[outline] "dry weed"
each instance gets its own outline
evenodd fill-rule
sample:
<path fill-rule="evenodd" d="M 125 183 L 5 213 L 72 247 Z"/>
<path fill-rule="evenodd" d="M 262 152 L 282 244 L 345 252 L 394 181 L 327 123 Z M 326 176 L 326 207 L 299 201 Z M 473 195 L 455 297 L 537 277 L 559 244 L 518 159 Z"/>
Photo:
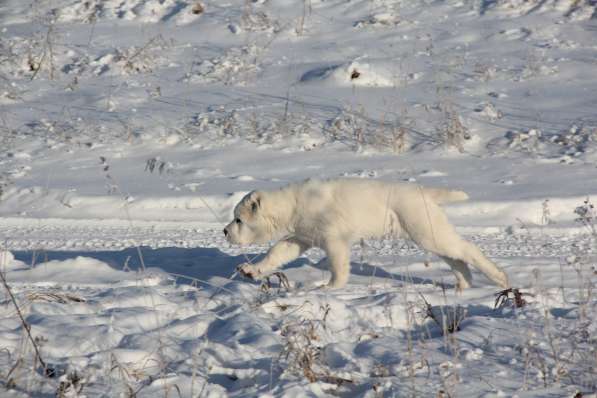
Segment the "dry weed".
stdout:
<path fill-rule="evenodd" d="M 50 292 L 33 292 L 26 295 L 27 299 L 31 302 L 36 301 L 50 302 L 54 302 L 62 304 L 67 304 L 73 302 L 81 303 L 82 302 L 87 302 L 84 298 L 74 295 L 66 293 Z"/>
<path fill-rule="evenodd" d="M 301 375 L 311 382 L 322 381 L 326 383 L 335 384 L 339 386 L 348 383 L 353 383 L 352 380 L 337 376 L 331 373 L 321 358 L 321 338 L 318 332 L 319 328 L 325 328 L 325 318 L 329 311 L 329 307 L 325 312 L 324 319 L 320 320 L 302 320 L 298 322 L 294 322 L 284 325 L 281 331 L 286 342 L 280 355 L 287 363 L 286 371 L 296 375 Z"/>

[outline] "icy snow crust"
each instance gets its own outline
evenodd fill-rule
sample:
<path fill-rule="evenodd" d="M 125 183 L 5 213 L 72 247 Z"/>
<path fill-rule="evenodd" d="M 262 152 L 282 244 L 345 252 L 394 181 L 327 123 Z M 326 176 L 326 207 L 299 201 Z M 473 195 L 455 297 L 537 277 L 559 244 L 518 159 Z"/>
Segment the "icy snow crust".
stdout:
<path fill-rule="evenodd" d="M 395 397 L 594 396 L 597 392 L 596 212 L 592 206 L 597 189 L 597 41 L 597 4 L 587 0 L 408 1 L 376 0 L 190 1 L 180 0 L 3 1 L 0 5 L 0 269 L 49 369 L 36 368 L 32 345 L 5 286 L 0 286 L 0 396 L 277 397 Z M 453 277 L 443 262 L 405 241 L 363 241 L 353 247 L 350 285 L 333 292 L 320 287 L 329 277 L 321 250 L 313 249 L 283 269 L 284 274 L 263 285 L 235 276 L 235 267 L 267 251 L 267 246 L 235 247 L 225 243 L 222 230 L 238 200 L 252 189 L 271 189 L 310 177 L 373 178 L 465 190 L 472 199 L 445 207 L 456 228 L 506 270 L 527 305 L 515 309 L 513 298 L 494 309 L 497 289 L 475 271 L 473 288 L 457 294 Z M 457 320 L 455 334 L 444 333 Z"/>

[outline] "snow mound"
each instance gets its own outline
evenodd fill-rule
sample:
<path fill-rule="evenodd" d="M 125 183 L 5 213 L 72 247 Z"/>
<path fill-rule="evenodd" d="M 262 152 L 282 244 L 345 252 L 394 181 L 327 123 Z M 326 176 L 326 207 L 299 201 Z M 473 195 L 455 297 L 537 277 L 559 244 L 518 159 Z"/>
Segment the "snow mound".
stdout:
<path fill-rule="evenodd" d="M 557 12 L 561 13 L 570 20 L 575 21 L 591 19 L 597 17 L 597 6 L 594 1 L 588 0 L 530 0 L 497 0 L 499 1 L 486 2 L 481 11 L 483 13 L 490 10 L 494 10 L 517 16 L 538 12 Z"/>
<path fill-rule="evenodd" d="M 9 283 L 22 283 L 30 285 L 33 284 L 47 286 L 60 285 L 65 283 L 83 285 L 98 285 L 115 284 L 134 285 L 141 279 L 140 275 L 134 272 L 128 272 L 117 270 L 106 263 L 93 258 L 79 256 L 73 259 L 69 259 L 62 261 L 58 260 L 54 260 L 39 264 L 32 268 L 19 268 L 7 273 L 7 279 Z M 158 274 L 151 274 L 143 277 L 144 283 L 148 283 L 152 284 L 159 283 L 161 278 L 166 279 Z"/>
<path fill-rule="evenodd" d="M 172 0 L 92 0 L 83 2 L 79 1 L 72 2 L 59 9 L 59 20 L 63 22 L 92 22 L 98 19 L 106 19 L 111 20 L 116 19 L 146 23 L 153 23 L 173 21 L 178 24 L 187 24 L 197 20 L 204 10 L 204 8 L 199 2 Z"/>
<path fill-rule="evenodd" d="M 535 225 L 547 225 L 553 223 L 565 223 L 569 225 L 579 217 L 573 210 L 586 200 L 587 196 L 572 196 L 570 197 L 555 197 L 547 199 L 526 199 L 510 201 L 477 201 L 450 205 L 446 210 L 452 220 L 464 220 L 474 216 L 478 225 L 510 226 L 524 223 L 530 226 Z M 593 196 L 590 192 L 588 196 Z"/>
<path fill-rule="evenodd" d="M 394 87 L 400 84 L 400 78 L 398 64 L 393 62 L 376 60 L 367 60 L 361 59 L 347 63 L 330 66 L 319 67 L 308 71 L 301 76 L 300 80 L 302 83 L 321 82 L 334 86 L 347 87 L 355 86 L 366 87 Z"/>
<path fill-rule="evenodd" d="M 494 140 L 490 143 L 489 147 L 497 152 L 506 152 L 511 151 L 535 154 L 547 159 L 554 159 L 563 163 L 573 163 L 575 159 L 593 159 L 597 151 L 597 128 L 593 126 L 582 126 L 572 125 L 567 129 L 552 133 L 548 132 L 544 132 L 538 129 L 532 129 L 521 131 L 508 131 L 505 135 Z"/>
<path fill-rule="evenodd" d="M 387 12 L 381 12 L 379 13 L 375 13 L 364 19 L 357 21 L 354 26 L 357 28 L 373 27 L 377 28 L 382 27 L 392 27 L 398 24 L 400 21 L 399 17 L 395 13 Z"/>
<path fill-rule="evenodd" d="M 196 64 L 193 72 L 186 75 L 183 79 L 184 82 L 199 84 L 204 84 L 220 82 L 224 82 L 227 84 L 246 85 L 260 70 L 259 66 L 256 64 L 255 59 L 259 54 L 263 50 L 254 45 L 239 47 L 235 47 L 228 50 L 225 54 L 208 59 L 201 60 Z"/>
<path fill-rule="evenodd" d="M 84 217 L 110 219 L 125 219 L 130 217 L 137 220 L 190 220 L 195 219 L 214 220 L 214 213 L 220 219 L 226 219 L 234 207 L 247 191 L 226 195 L 206 196 L 191 195 L 171 196 L 162 197 L 158 196 L 152 197 L 147 196 L 139 199 L 129 196 L 124 198 L 112 195 L 80 195 L 74 192 L 66 192 L 59 190 L 45 192 L 39 187 L 34 187 L 30 189 L 9 189 L 5 194 L 0 210 L 17 209 L 24 209 L 33 202 L 40 200 L 46 203 L 45 211 L 50 211 L 57 216 L 76 219 Z"/>
<path fill-rule="evenodd" d="M 20 269 L 28 267 L 23 262 L 16 260 L 13 254 L 9 251 L 0 250 L 0 272 L 11 271 Z"/>

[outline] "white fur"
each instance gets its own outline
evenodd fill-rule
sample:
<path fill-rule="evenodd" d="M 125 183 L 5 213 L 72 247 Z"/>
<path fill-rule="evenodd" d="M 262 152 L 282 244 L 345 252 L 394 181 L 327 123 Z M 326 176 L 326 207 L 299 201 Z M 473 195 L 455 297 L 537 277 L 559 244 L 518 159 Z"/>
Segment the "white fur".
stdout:
<path fill-rule="evenodd" d="M 475 245 L 462 239 L 457 233 L 438 204 L 454 201 L 465 200 L 469 197 L 464 192 L 422 187 L 415 185 L 356 179 L 339 179 L 335 180 L 310 180 L 288 186 L 276 191 L 254 191 L 244 197 L 234 209 L 235 218 L 224 230 L 230 242 L 240 244 L 263 243 L 272 240 L 279 240 L 259 263 L 253 264 L 241 264 L 238 269 L 245 275 L 257 279 L 294 259 L 309 248 L 316 246 L 325 250 L 332 275 L 328 286 L 334 288 L 342 287 L 347 283 L 350 272 L 350 249 L 352 244 L 362 238 L 398 237 L 411 239 L 424 249 L 436 254 L 446 261 L 456 276 L 459 289 L 470 287 L 472 276 L 467 264 L 472 265 L 501 287 L 508 288 L 508 279 L 505 273 L 483 255 Z"/>

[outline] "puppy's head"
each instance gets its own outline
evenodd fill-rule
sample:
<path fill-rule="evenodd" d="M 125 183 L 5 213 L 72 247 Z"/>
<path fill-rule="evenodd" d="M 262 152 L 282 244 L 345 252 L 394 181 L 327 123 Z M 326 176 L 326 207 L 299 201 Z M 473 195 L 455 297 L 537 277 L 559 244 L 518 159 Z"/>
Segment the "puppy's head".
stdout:
<path fill-rule="evenodd" d="M 271 222 L 263 208 L 264 204 L 264 194 L 260 192 L 254 191 L 245 196 L 236 206 L 234 210 L 234 219 L 224 229 L 224 233 L 228 241 L 235 244 L 245 245 L 256 243 L 264 243 L 272 239 Z"/>

